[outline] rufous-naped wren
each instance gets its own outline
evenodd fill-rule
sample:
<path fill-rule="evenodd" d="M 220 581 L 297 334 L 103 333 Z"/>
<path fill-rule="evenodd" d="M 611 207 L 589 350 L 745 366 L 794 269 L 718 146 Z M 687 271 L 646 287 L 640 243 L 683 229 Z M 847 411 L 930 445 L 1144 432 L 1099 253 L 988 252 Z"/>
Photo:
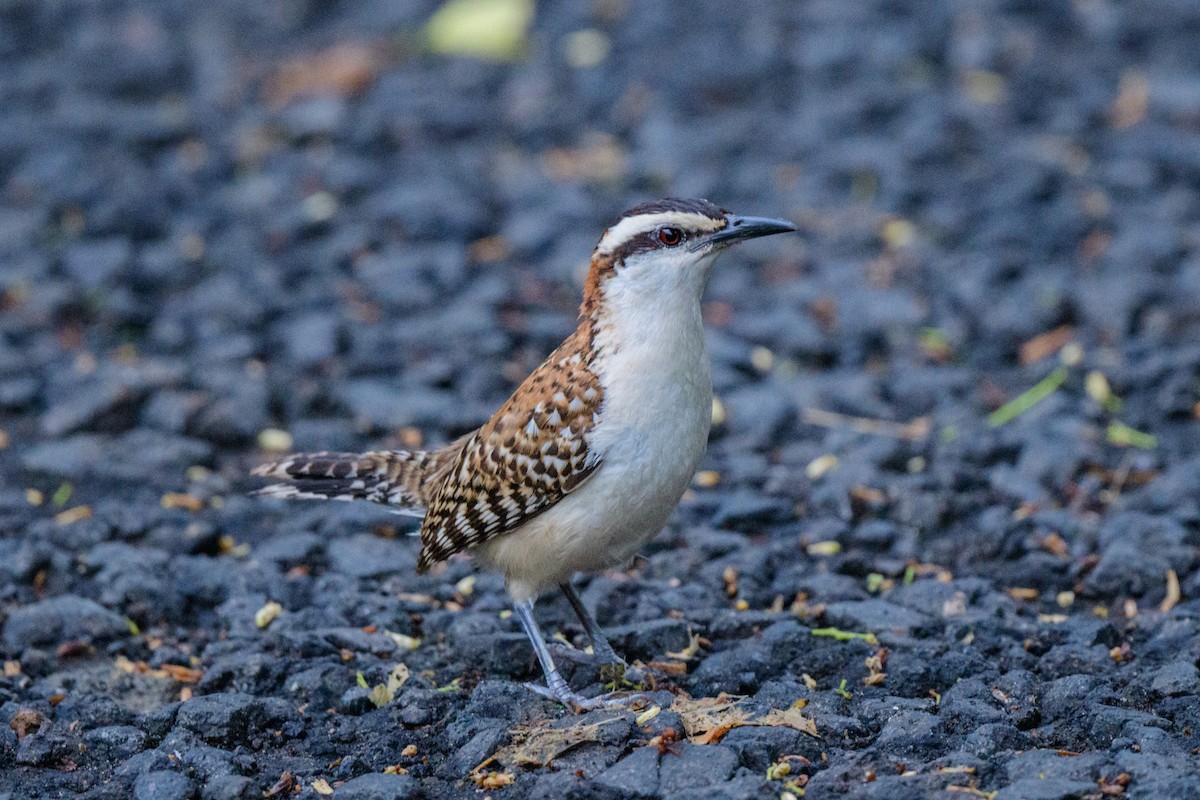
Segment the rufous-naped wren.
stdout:
<path fill-rule="evenodd" d="M 601 237 L 592 254 L 577 328 L 517 389 L 484 426 L 436 450 L 298 454 L 254 469 L 255 475 L 287 481 L 261 489 L 260 494 L 281 498 L 364 499 L 424 514 L 420 532 L 421 549 L 416 567 L 419 573 L 459 552 L 472 552 L 479 563 L 503 573 L 519 619 L 543 668 L 548 687 L 530 687 L 578 710 L 621 701 L 617 696 L 586 698 L 574 693 L 560 674 L 531 612 L 537 594 L 558 585 L 579 617 L 597 658 L 623 665 L 572 586 L 571 576 L 623 565 L 662 528 L 687 487 L 704 452 L 711 422 L 712 386 L 701 316 L 701 297 L 717 257 L 737 241 L 797 230 L 789 221 L 733 215 L 705 200 L 672 198 L 645 203 L 626 212 Z"/>

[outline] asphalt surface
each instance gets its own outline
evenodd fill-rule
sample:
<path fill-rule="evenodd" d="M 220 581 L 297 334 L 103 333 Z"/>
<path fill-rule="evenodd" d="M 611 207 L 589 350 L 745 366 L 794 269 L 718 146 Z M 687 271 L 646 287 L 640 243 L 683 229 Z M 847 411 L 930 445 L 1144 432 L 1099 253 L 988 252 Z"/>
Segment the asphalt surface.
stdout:
<path fill-rule="evenodd" d="M 540 4 L 514 61 L 496 62 L 431 53 L 422 33 L 436 2 L 160 3 L 0 1 L 0 766 L 0 797 L 171 800 L 274 797 L 589 798 L 1180 798 L 1200 796 L 1200 59 L 1200 6 L 1192 2 L 859 2 Z M 705 197 L 740 213 L 793 218 L 804 234 L 749 243 L 723 260 L 705 301 L 719 410 L 704 467 L 668 527 L 629 569 L 584 581 L 584 596 L 628 658 L 659 665 L 650 708 L 572 716 L 522 687 L 540 676 L 497 578 L 462 560 L 417 578 L 414 521 L 359 504 L 286 505 L 249 496 L 248 470 L 276 448 L 348 449 L 444 442 L 479 424 L 572 328 L 587 256 L 602 229 L 626 206 L 666 194 Z M 536 611 L 544 629 L 585 645 L 565 600 L 546 597 Z M 573 686 L 593 694 L 615 676 L 562 657 Z"/>

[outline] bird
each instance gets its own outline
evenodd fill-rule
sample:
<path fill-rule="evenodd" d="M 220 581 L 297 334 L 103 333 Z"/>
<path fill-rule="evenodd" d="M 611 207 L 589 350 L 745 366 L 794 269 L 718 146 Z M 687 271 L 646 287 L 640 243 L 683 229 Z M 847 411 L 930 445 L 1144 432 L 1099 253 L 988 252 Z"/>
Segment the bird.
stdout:
<path fill-rule="evenodd" d="M 444 446 L 424 451 L 383 450 L 363 453 L 320 452 L 295 454 L 254 468 L 253 475 L 282 481 L 257 490 L 259 495 L 292 499 L 368 500 L 422 516 L 418 574 L 460 552 L 470 552 L 479 564 L 503 574 L 515 615 L 530 641 L 547 683 L 529 688 L 577 711 L 622 703 L 619 693 L 587 698 L 575 692 L 560 673 L 532 612 L 538 595 L 558 587 L 582 624 L 597 659 L 625 666 L 573 586 L 573 576 L 623 566 L 664 526 L 692 479 L 706 448 L 712 420 L 712 383 L 701 312 L 702 296 L 718 257 L 737 242 L 798 230 L 786 220 L 736 215 L 703 199 L 666 198 L 643 203 L 625 211 L 603 234 L 592 252 L 576 329 L 520 385 L 484 425 Z"/>

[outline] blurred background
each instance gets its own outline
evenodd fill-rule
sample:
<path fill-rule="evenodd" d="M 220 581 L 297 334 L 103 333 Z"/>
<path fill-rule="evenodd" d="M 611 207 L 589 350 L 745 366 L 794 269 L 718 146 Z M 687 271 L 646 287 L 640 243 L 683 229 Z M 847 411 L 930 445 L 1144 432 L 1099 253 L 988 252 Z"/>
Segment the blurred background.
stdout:
<path fill-rule="evenodd" d="M 793 217 L 806 239 L 772 240 L 733 258 L 715 278 L 707 311 L 724 371 L 718 390 L 774 373 L 796 401 L 874 417 L 926 414 L 948 396 L 919 380 L 900 380 L 891 399 L 867 383 L 878 369 L 945 364 L 987 367 L 966 379 L 968 399 L 986 412 L 1018 386 L 992 384 L 1000 370 L 1019 364 L 1021 343 L 1057 330 L 1046 354 L 1077 337 L 1099 346 L 1196 339 L 1200 83 L 1195 46 L 1200 10 L 1184 0 L 925 3 L 774 2 L 670 4 L 617 0 L 562 4 L 516 0 L 213 3 L 55 2 L 6 2 L 0 10 L 0 89 L 6 116 L 0 131 L 0 403 L 9 415 L 8 434 L 24 440 L 142 429 L 244 449 L 266 428 L 284 427 L 305 446 L 349 446 L 360 432 L 378 436 L 410 425 L 454 432 L 476 424 L 571 326 L 589 249 L 620 210 L 655 195 L 703 196 L 738 212 Z M 856 372 L 821 395 L 823 379 L 797 386 L 790 378 L 822 368 Z M 1190 384 L 1161 400 L 1188 417 Z"/>

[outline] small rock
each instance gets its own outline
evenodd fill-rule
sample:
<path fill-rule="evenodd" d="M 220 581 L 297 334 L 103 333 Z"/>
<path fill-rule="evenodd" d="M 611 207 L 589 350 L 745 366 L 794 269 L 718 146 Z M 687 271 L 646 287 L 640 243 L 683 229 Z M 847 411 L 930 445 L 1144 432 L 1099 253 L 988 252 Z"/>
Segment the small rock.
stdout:
<path fill-rule="evenodd" d="M 1187 660 L 1179 660 L 1171 663 L 1157 670 L 1151 682 L 1151 690 L 1169 696 L 1192 695 L 1200 694 L 1200 672 L 1194 664 Z"/>
<path fill-rule="evenodd" d="M 682 797 L 703 788 L 726 781 L 731 777 L 738 764 L 738 756 L 732 748 L 721 745 L 700 746 L 685 742 L 680 744 L 678 756 L 661 758 L 659 768 L 659 792 L 666 797 Z"/>
<path fill-rule="evenodd" d="M 597 776 L 594 780 L 599 785 L 617 792 L 621 797 L 638 798 L 652 798 L 660 796 L 659 789 L 659 763 L 660 757 L 656 747 L 640 747 Z"/>
<path fill-rule="evenodd" d="M 132 252 L 129 241 L 123 237 L 79 242 L 68 249 L 64 256 L 63 263 L 64 269 L 86 289 L 95 289 L 110 281 L 129 264 Z"/>
<path fill-rule="evenodd" d="M 163 771 L 151 771 L 138 776 L 133 785 L 133 800 L 189 800 L 194 790 L 191 781 L 185 776 L 177 772 Z"/>
<path fill-rule="evenodd" d="M 17 650 L 32 646 L 57 644 L 64 641 L 77 640 L 97 642 L 129 635 L 130 631 L 124 618 L 93 601 L 73 595 L 64 595 L 17 608 L 11 612 L 4 625 L 3 633 L 6 644 Z"/>
<path fill-rule="evenodd" d="M 383 577 L 395 573 L 409 573 L 415 566 L 415 557 L 412 545 L 401 539 L 387 539 L 367 534 L 358 534 L 345 539 L 338 539 L 329 543 L 327 549 L 332 569 L 357 578 Z"/>
<path fill-rule="evenodd" d="M 181 705 L 176 716 L 176 724 L 194 732 L 209 741 L 240 739 L 244 736 L 257 700 L 250 695 L 237 693 L 218 693 L 192 698 Z"/>
<path fill-rule="evenodd" d="M 784 499 L 764 496 L 759 492 L 744 491 L 731 494 L 724 497 L 713 517 L 712 525 L 749 532 L 753 532 L 765 526 L 788 521 L 794 518 L 795 514 L 792 503 Z"/>
<path fill-rule="evenodd" d="M 417 783 L 411 776 L 394 774 L 370 773 L 349 780 L 337 788 L 335 795 L 338 800 L 404 800 L 417 795 Z"/>
<path fill-rule="evenodd" d="M 227 774 L 214 777 L 206 781 L 201 793 L 202 800 L 257 800 L 262 797 L 262 792 L 257 790 L 253 781 L 249 778 L 238 775 Z"/>
<path fill-rule="evenodd" d="M 122 762 L 145 749 L 147 735 L 137 728 L 126 724 L 99 728 L 85 732 L 83 742 L 93 757 L 116 763 Z"/>
<path fill-rule="evenodd" d="M 1095 792 L 1097 786 L 1093 783 L 1059 778 L 1022 778 L 998 791 L 993 800 L 1069 800 L 1075 798 L 1081 798 Z"/>
<path fill-rule="evenodd" d="M 909 636 L 937 627 L 930 617 L 918 612 L 878 599 L 860 601 L 847 601 L 830 603 L 827 607 L 824 622 L 828 625 L 850 631 L 874 633 L 878 636 L 893 633 Z"/>

